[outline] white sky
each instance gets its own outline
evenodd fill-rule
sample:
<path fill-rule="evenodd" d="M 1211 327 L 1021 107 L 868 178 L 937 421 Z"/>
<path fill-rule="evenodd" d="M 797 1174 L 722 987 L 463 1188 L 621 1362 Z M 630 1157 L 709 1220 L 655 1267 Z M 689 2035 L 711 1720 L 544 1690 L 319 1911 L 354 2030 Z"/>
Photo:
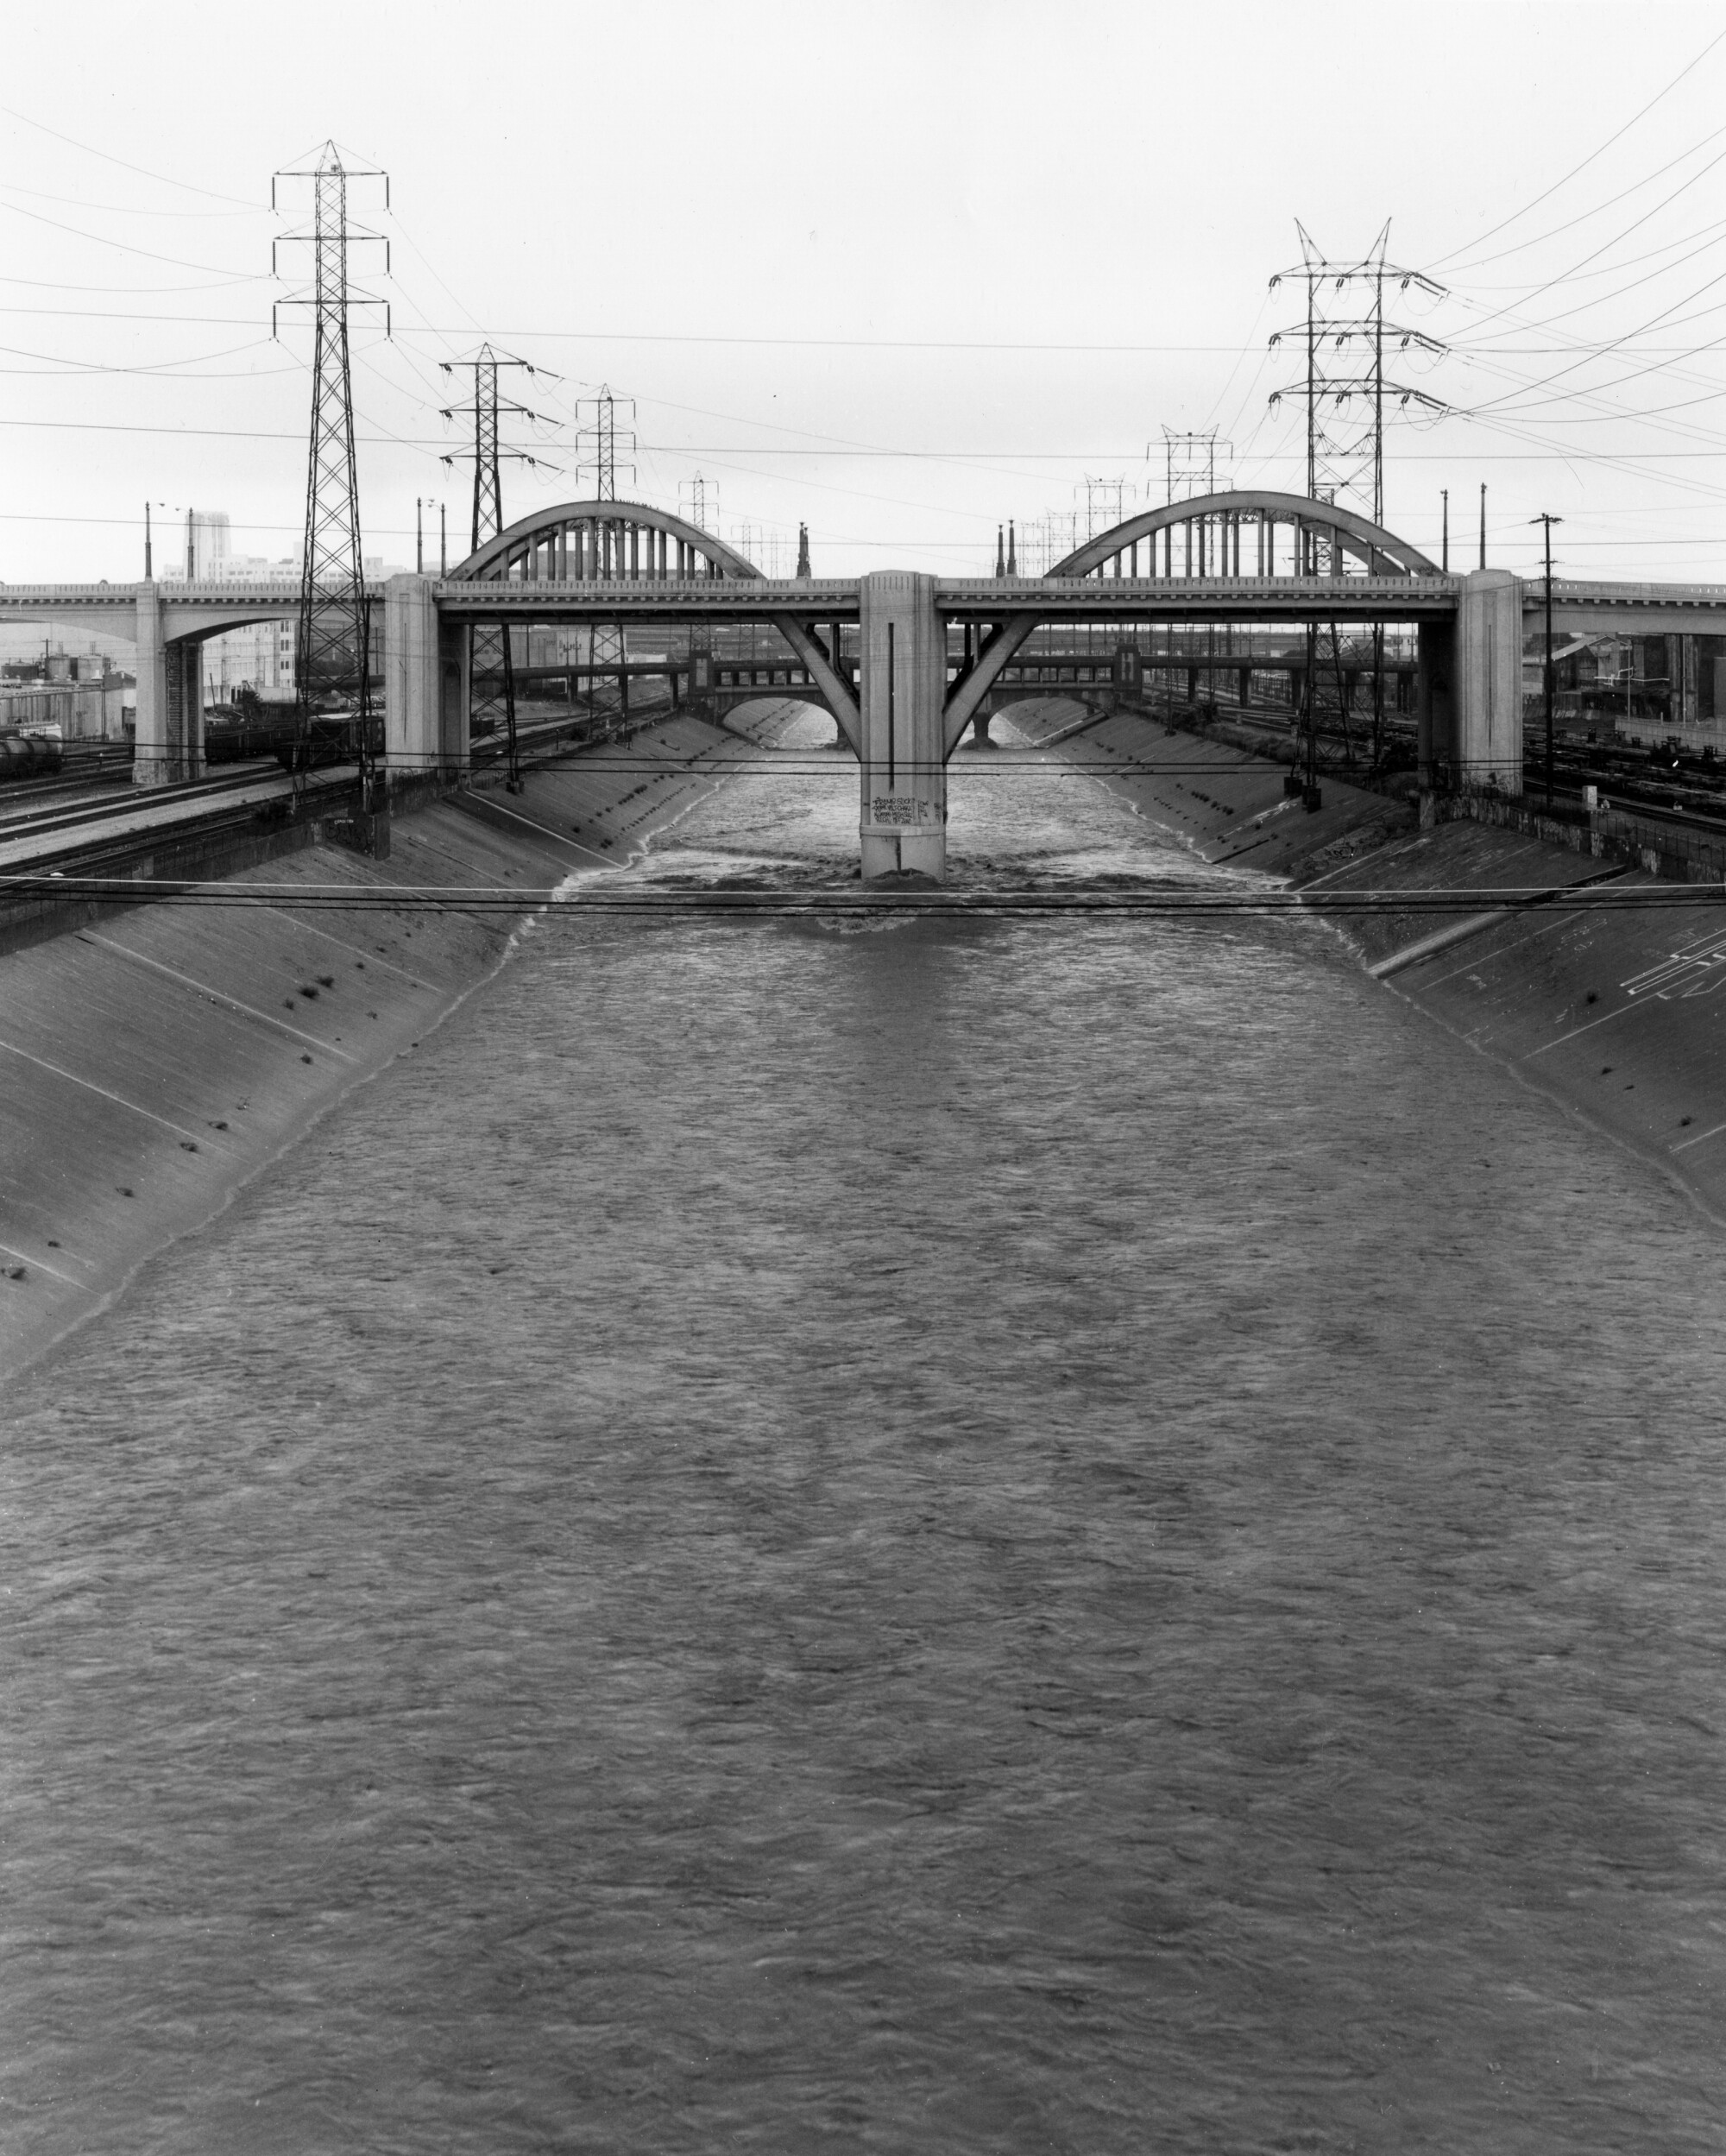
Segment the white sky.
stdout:
<path fill-rule="evenodd" d="M 555 5 L 125 5 L 87 3 L 10 19 L 1 123 L 0 576 L 9 581 L 141 575 L 142 502 L 227 509 L 240 552 L 291 553 L 302 524 L 310 334 L 296 325 L 271 343 L 271 237 L 306 217 L 268 210 L 272 168 L 308 163 L 326 136 L 391 174 L 393 212 L 356 186 L 354 215 L 391 238 L 393 343 L 356 315 L 355 385 L 366 552 L 411 562 L 416 495 L 449 500 L 452 561 L 466 552 L 470 467 L 442 468 L 444 360 L 472 352 L 482 335 L 561 376 L 523 387 L 550 422 L 514 431 L 551 468 L 506 470 L 507 514 L 579 495 L 569 410 L 603 379 L 636 400 L 638 496 L 672 507 L 697 470 L 717 487 L 726 535 L 746 520 L 791 546 L 806 519 L 817 574 L 883 566 L 989 569 L 998 520 L 1070 510 L 1087 474 L 1162 498 L 1161 428 L 1220 428 L 1238 482 L 1303 488 L 1302 409 L 1265 401 L 1301 364 L 1265 341 L 1301 318 L 1298 288 L 1266 286 L 1299 257 L 1294 218 L 1334 257 L 1359 257 L 1389 217 L 1391 258 L 1449 285 L 1448 300 L 1395 305 L 1453 352 L 1395 369 L 1465 414 L 1392 429 L 1387 449 L 1387 524 L 1437 553 L 1440 489 L 1451 489 L 1452 566 L 1473 564 L 1480 482 L 1489 483 L 1489 559 L 1527 570 L 1538 559 L 1537 511 L 1557 511 L 1556 561 L 1567 574 L 1726 581 L 1726 16 L 1684 4 L 1407 6 L 945 3 Z"/>

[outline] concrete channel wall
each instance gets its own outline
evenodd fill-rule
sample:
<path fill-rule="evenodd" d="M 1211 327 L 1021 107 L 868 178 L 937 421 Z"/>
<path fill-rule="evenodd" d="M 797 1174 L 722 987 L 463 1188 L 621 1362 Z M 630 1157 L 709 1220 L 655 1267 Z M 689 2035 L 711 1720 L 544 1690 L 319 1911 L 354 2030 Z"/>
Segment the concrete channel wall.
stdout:
<path fill-rule="evenodd" d="M 1310 814 L 1282 791 L 1287 766 L 1155 718 L 1122 714 L 1063 741 L 1059 753 L 1088 769 L 1206 861 L 1267 872 L 1315 892 L 1382 893 L 1369 910 L 1329 916 L 1334 932 L 1375 979 L 1591 1126 L 1642 1157 L 1716 1217 L 1726 1221 L 1726 886 L 1706 879 L 1649 818 L 1606 818 L 1599 849 L 1541 820 L 1528 804 L 1485 803 L 1422 831 L 1412 804 L 1324 779 L 1322 809 Z M 1693 902 L 1612 912 L 1561 893 L 1586 885 L 1616 892 L 1688 884 Z M 1554 892 L 1546 903 L 1433 913 L 1414 894 L 1488 892 L 1509 889 Z M 1033 739 L 1058 734 L 1076 717 L 1072 703 L 1016 709 L 1012 722 Z"/>
<path fill-rule="evenodd" d="M 153 904 L 66 918 L 59 934 L 0 955 L 0 1381 L 100 1308 L 167 1244 L 205 1222 L 349 1092 L 417 1046 L 501 966 L 550 890 L 572 872 L 619 864 L 717 785 L 752 744 L 689 717 L 650 726 L 633 743 L 538 770 L 518 797 L 494 786 L 433 801 L 395 823 L 391 858 L 381 864 L 322 842 L 236 867 L 230 886 L 263 904 L 210 909 Z M 1284 794 L 1285 766 L 1125 713 L 1063 740 L 1059 749 L 1208 861 L 1320 890 L 1379 893 L 1371 910 L 1333 918 L 1331 930 L 1383 993 L 1400 995 L 1726 1214 L 1726 904 L 1599 912 L 1560 894 L 1608 873 L 1626 888 L 1658 880 L 1644 865 L 1611 864 L 1531 831 L 1469 819 L 1421 831 L 1408 804 L 1327 780 L 1316 813 Z M 417 910 L 390 895 L 427 886 L 522 891 L 520 908 Z M 1423 910 L 1420 892 L 1489 892 L 1511 887 L 1559 894 L 1536 907 L 1485 901 L 1459 915 Z M 1054 702 L 1017 708 L 1011 723 L 1035 740 L 1063 732 L 1082 714 Z M 377 903 L 332 912 L 311 903 L 317 886 L 369 885 Z"/>
<path fill-rule="evenodd" d="M 266 902 L 241 907 L 154 904 L 63 910 L 57 935 L 38 917 L 21 945 L 0 955 L 0 1380 L 98 1309 L 164 1245 L 217 1214 L 241 1187 L 351 1090 L 417 1046 L 499 968 L 542 902 L 525 894 L 554 887 L 573 872 L 616 866 L 717 785 L 751 745 L 690 718 L 647 727 L 632 741 L 538 770 L 518 797 L 496 785 L 451 795 L 396 819 L 387 862 L 303 836 L 287 850 L 252 840 L 230 864 L 228 887 Z M 524 890 L 520 910 L 425 910 L 390 903 L 391 893 L 424 886 Z M 356 885 L 376 891 L 377 905 L 331 911 L 312 903 L 317 887 Z M 176 861 L 174 876 L 201 873 Z"/>

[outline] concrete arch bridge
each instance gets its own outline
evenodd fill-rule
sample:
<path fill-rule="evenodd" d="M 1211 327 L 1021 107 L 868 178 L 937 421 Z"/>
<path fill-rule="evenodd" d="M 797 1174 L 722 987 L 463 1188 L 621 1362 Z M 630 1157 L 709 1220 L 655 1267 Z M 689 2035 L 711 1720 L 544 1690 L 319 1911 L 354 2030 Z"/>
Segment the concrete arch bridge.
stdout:
<path fill-rule="evenodd" d="M 1521 791 L 1521 643 L 1543 613 L 1543 589 L 1501 570 L 1446 576 L 1408 543 L 1345 508 L 1277 492 L 1235 490 L 1162 506 L 1100 533 L 1039 578 L 940 576 L 888 570 L 851 579 L 772 579 L 714 535 L 646 503 L 586 501 L 564 503 L 519 520 L 446 577 L 398 576 L 385 588 L 381 643 L 389 766 L 404 779 L 431 770 L 459 778 L 468 765 L 471 631 L 476 625 L 657 624 L 686 644 L 689 691 L 697 703 L 741 689 L 822 703 L 860 764 L 860 834 L 865 873 L 944 873 L 947 762 L 987 698 L 1024 683 L 1031 639 L 1043 627 L 1102 629 L 1130 649 L 1143 629 L 1232 622 L 1288 628 L 1316 621 L 1411 625 L 1417 637 L 1414 694 L 1424 773 L 1443 760 L 1472 784 Z M 248 621 L 293 616 L 298 587 L 150 584 L 0 587 L 0 619 L 78 624 L 134 639 L 139 649 L 139 777 L 191 776 L 199 763 L 201 717 L 195 658 L 202 640 Z M 1726 588 L 1588 584 L 1554 584 L 1554 629 L 1584 635 L 1726 634 Z M 740 626 L 772 630 L 784 647 L 778 682 L 741 684 L 722 632 Z"/>

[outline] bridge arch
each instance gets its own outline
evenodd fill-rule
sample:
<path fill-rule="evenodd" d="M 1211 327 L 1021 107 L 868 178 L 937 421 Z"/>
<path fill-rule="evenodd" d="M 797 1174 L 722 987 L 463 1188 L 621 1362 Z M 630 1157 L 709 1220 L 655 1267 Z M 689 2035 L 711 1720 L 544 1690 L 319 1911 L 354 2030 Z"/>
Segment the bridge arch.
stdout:
<path fill-rule="evenodd" d="M 1119 523 L 1074 551 L 1046 572 L 1051 579 L 1095 576 L 1137 574 L 1137 549 L 1147 545 L 1146 574 L 1266 577 L 1278 575 L 1345 575 L 1351 558 L 1358 574 L 1409 577 L 1439 574 L 1437 565 L 1407 542 L 1345 506 L 1269 490 L 1232 490 L 1169 503 Z M 1284 526 L 1289 529 L 1290 571 L 1278 572 L 1276 533 Z M 1186 541 L 1179 550 L 1173 545 L 1175 532 L 1185 526 Z M 1250 558 L 1244 541 L 1249 531 L 1254 534 Z"/>
<path fill-rule="evenodd" d="M 762 572 L 734 548 L 685 519 L 640 501 L 595 500 L 564 503 L 534 512 L 507 527 L 449 572 L 451 580 L 541 582 L 689 582 L 718 578 L 759 580 Z"/>

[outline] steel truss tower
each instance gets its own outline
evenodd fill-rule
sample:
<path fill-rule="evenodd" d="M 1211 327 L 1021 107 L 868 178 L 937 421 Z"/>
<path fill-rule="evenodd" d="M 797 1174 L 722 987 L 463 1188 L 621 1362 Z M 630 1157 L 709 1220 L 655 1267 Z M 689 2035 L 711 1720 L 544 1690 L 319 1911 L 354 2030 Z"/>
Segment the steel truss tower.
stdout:
<path fill-rule="evenodd" d="M 476 552 L 504 528 L 500 464 L 509 458 L 534 467 L 539 461 L 526 452 L 501 448 L 500 412 L 535 419 L 539 416 L 523 404 L 500 400 L 498 378 L 501 369 L 520 368 L 531 376 L 537 372 L 532 363 L 509 355 L 498 356 L 487 342 L 472 359 L 439 362 L 443 372 L 452 375 L 457 367 L 474 369 L 473 450 L 446 454 L 439 461 L 451 467 L 458 456 L 471 455 L 474 465 L 470 552 Z M 510 789 L 520 790 L 513 649 L 510 634 L 504 625 L 476 624 L 469 633 L 469 727 L 475 735 L 491 734 L 501 721 L 507 734 Z M 457 407 L 441 410 L 446 422 L 455 419 Z"/>
<path fill-rule="evenodd" d="M 578 453 L 581 470 L 593 475 L 593 497 L 601 501 L 617 501 L 620 468 L 633 481 L 635 438 L 631 424 L 634 414 L 633 400 L 616 397 L 606 383 L 594 397 L 577 400 Z M 626 642 L 620 625 L 595 625 L 589 631 L 589 663 L 591 671 L 621 667 L 626 664 Z M 589 678 L 590 698 L 597 695 L 597 674 L 590 671 Z M 625 409 L 626 425 L 620 434 L 618 418 L 620 406 Z M 623 457 L 620 466 L 620 442 Z"/>
<path fill-rule="evenodd" d="M 310 244 L 313 251 L 312 288 L 277 303 L 310 306 L 314 311 L 312 416 L 300 602 L 296 652 L 295 785 L 300 785 L 319 746 L 314 720 L 339 698 L 352 698 L 362 815 L 375 819 L 387 812 L 381 718 L 372 700 L 369 656 L 369 606 L 364 585 L 355 448 L 348 317 L 352 306 L 384 305 L 387 304 L 349 285 L 349 249 L 368 241 L 385 246 L 384 274 L 388 274 L 387 242 L 348 224 L 348 190 L 350 179 L 381 179 L 388 206 L 387 175 L 344 166 L 332 141 L 325 144 L 315 167 L 279 172 L 273 179 L 272 205 L 280 180 L 309 180 L 313 186 L 312 231 L 282 235 L 277 243 Z"/>
<path fill-rule="evenodd" d="M 1219 441 L 1215 429 L 1181 432 L 1162 427 L 1166 473 L 1165 503 L 1216 492 L 1217 452 L 1221 448 L 1226 458 L 1232 444 Z"/>
<path fill-rule="evenodd" d="M 1447 349 L 1439 340 L 1385 318 L 1385 282 L 1440 299 L 1446 289 L 1420 273 L 1388 262 L 1389 221 L 1365 257 L 1339 263 L 1324 257 L 1297 220 L 1303 262 L 1270 279 L 1273 291 L 1286 277 L 1301 279 L 1306 289 L 1304 380 L 1299 386 L 1306 416 L 1306 492 L 1315 501 L 1353 503 L 1382 527 L 1384 520 L 1383 448 L 1386 400 L 1441 417 L 1450 407 L 1424 391 L 1386 376 L 1386 342 L 1439 357 Z M 1330 717 L 1341 732 L 1347 762 L 1356 760 L 1349 712 L 1351 696 L 1339 627 L 1309 624 L 1302 714 L 1307 734 L 1308 784 L 1316 780 L 1316 735 L 1323 717 Z M 1372 761 L 1382 753 L 1384 676 L 1383 624 L 1375 624 L 1371 635 Z M 1307 558 L 1296 564 L 1298 572 L 1323 576 L 1332 571 L 1330 538 L 1316 526 L 1304 536 Z M 1289 391 L 1278 389 L 1269 400 L 1273 409 Z M 1289 332 L 1278 331 L 1269 340 L 1274 350 Z M 1332 677 L 1327 685 L 1320 678 L 1325 662 Z"/>

